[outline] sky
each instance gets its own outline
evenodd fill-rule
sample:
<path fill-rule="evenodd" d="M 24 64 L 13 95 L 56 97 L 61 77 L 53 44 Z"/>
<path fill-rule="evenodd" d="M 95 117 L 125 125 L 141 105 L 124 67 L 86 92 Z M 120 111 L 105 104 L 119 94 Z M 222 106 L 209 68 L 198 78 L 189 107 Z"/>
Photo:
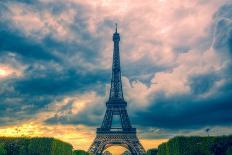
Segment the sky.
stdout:
<path fill-rule="evenodd" d="M 182 135 L 189 136 L 193 135 L 206 136 L 205 128 L 210 128 L 210 136 L 232 134 L 232 12 L 232 0 L 149 0 L 145 1 L 137 0 L 100 0 L 96 1 L 88 0 L 15 0 L 6 1 L 0 0 L 0 7 L 0 132 L 0 136 L 51 136 L 71 143 L 75 149 L 82 149 L 87 150 L 95 136 L 95 129 L 100 126 L 106 109 L 105 104 L 109 96 L 113 47 L 112 36 L 115 30 L 114 24 L 118 22 L 118 31 L 121 37 L 120 46 L 122 78 L 124 97 L 128 104 L 128 112 L 133 126 L 137 128 L 139 138 L 146 149 L 155 147 L 173 137 Z"/>

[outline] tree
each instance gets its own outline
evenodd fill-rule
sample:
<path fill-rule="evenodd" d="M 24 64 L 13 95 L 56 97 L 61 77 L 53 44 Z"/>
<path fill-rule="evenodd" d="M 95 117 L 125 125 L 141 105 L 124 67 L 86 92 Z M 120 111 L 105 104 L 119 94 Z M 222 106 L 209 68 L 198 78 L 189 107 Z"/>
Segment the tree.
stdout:
<path fill-rule="evenodd" d="M 2 143 L 0 143 L 0 155 L 6 155 L 7 153 L 6 148 L 5 150 L 5 145 Z"/>
<path fill-rule="evenodd" d="M 81 150 L 74 150 L 73 153 L 73 155 L 89 155 L 89 153 L 85 152 L 87 151 Z"/>
<path fill-rule="evenodd" d="M 232 153 L 232 146 L 228 148 L 226 152 L 226 155 L 231 155 Z"/>
<path fill-rule="evenodd" d="M 150 149 L 147 151 L 147 155 L 157 155 L 158 153 L 158 149 L 156 148 L 152 148 L 154 149 Z"/>

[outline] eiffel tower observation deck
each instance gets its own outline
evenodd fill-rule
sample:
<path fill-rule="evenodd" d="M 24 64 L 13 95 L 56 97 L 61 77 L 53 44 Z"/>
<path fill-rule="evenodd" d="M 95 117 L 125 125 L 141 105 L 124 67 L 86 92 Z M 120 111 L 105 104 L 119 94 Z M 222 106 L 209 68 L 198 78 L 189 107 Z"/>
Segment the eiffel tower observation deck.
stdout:
<path fill-rule="evenodd" d="M 132 155 L 141 155 L 145 154 L 145 150 L 139 141 L 136 134 L 136 128 L 133 128 L 129 119 L 126 107 L 127 107 L 127 103 L 124 99 L 123 94 L 121 77 L 120 56 L 119 48 L 120 36 L 117 30 L 117 23 L 116 25 L 115 33 L 113 35 L 114 48 L 113 53 L 112 74 L 111 81 L 111 87 L 110 92 L 109 99 L 106 103 L 106 110 L 104 118 L 100 128 L 97 128 L 96 137 L 93 142 L 88 151 L 90 153 L 97 155 L 103 154 L 104 150 L 113 145 L 117 145 L 122 146 L 128 149 Z M 112 125 L 113 117 L 119 116 L 121 126 L 115 129 Z"/>

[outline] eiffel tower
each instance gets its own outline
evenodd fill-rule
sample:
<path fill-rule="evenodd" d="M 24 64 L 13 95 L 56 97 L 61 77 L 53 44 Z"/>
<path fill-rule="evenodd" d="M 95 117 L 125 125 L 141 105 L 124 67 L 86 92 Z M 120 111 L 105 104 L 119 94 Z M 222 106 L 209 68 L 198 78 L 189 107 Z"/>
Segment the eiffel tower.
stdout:
<path fill-rule="evenodd" d="M 97 128 L 96 137 L 89 149 L 88 152 L 92 154 L 98 155 L 102 154 L 104 150 L 113 145 L 117 145 L 122 146 L 128 149 L 132 155 L 141 155 L 145 154 L 145 150 L 139 141 L 136 134 L 136 128 L 132 127 L 126 108 L 127 107 L 127 103 L 124 99 L 123 95 L 121 77 L 120 61 L 119 46 L 120 36 L 117 30 L 117 23 L 116 25 L 116 29 L 113 35 L 114 48 L 113 53 L 112 74 L 110 94 L 109 99 L 106 103 L 106 107 L 107 107 L 103 122 L 100 128 Z M 113 128 L 112 125 L 113 116 L 117 116 L 116 115 L 120 117 L 121 127 L 117 128 Z"/>

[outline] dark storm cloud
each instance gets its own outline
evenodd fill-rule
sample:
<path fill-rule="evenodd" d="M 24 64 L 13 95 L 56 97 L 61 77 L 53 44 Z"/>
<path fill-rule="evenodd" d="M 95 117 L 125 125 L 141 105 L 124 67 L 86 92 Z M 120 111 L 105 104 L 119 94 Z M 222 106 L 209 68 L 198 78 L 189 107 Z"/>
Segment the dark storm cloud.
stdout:
<path fill-rule="evenodd" d="M 1 116 L 0 121 L 0 125 L 14 124 L 20 120 L 22 120 L 34 117 L 39 112 L 47 110 L 48 105 L 56 100 L 60 100 L 67 95 L 72 95 L 76 93 L 82 93 L 94 89 L 97 93 L 101 94 L 105 93 L 105 83 L 109 81 L 110 71 L 101 69 L 91 70 L 82 63 L 88 62 L 94 65 L 97 63 L 97 59 L 101 50 L 101 38 L 98 38 L 90 34 L 87 30 L 87 26 L 84 19 L 82 19 L 80 14 L 84 11 L 81 6 L 75 5 L 80 12 L 75 18 L 72 25 L 68 27 L 73 34 L 78 37 L 78 42 L 74 40 L 62 40 L 53 36 L 51 32 L 44 36 L 39 40 L 33 37 L 41 34 L 37 32 L 32 35 L 26 35 L 25 30 L 16 29 L 9 16 L 3 16 L 8 12 L 10 5 L 15 3 L 29 5 L 34 12 L 50 11 L 52 15 L 56 15 L 65 10 L 67 6 L 59 4 L 55 5 L 47 4 L 46 5 L 36 1 L 10 1 L 12 2 L 1 3 L 0 6 L 2 8 L 0 13 L 0 17 L 4 17 L 0 22 L 0 63 L 4 63 L 14 67 L 13 59 L 26 67 L 23 71 L 23 75 L 19 77 L 9 78 L 1 81 L 0 96 L 1 101 L 0 106 L 0 110 Z M 74 59 L 72 62 L 69 58 Z M 8 56 L 13 54 L 14 56 Z"/>
<path fill-rule="evenodd" d="M 154 74 L 160 71 L 164 71 L 171 68 L 168 67 L 155 65 L 152 65 L 152 60 L 149 60 L 149 58 L 141 58 L 139 61 L 135 62 L 124 62 L 122 65 L 122 72 L 123 76 L 127 77 L 131 80 L 129 81 L 138 80 L 146 84 L 146 85 L 150 85 L 151 83 L 151 79 L 153 78 Z M 135 63 L 136 65 L 136 69 L 135 68 Z M 135 73 L 135 69 L 136 71 L 136 75 Z M 124 67 L 125 66 L 127 67 Z"/>
<path fill-rule="evenodd" d="M 103 118 L 103 103 L 98 104 L 102 106 L 97 106 L 93 110 L 91 106 L 89 110 L 88 108 L 88 111 L 82 111 L 79 113 L 75 115 L 70 115 L 70 116 L 66 114 L 62 116 L 59 116 L 55 115 L 52 117 L 45 120 L 45 123 L 52 124 L 72 124 L 74 125 L 83 124 L 87 126 L 99 126 L 99 123 L 100 125 Z"/>
<path fill-rule="evenodd" d="M 231 22 L 232 20 L 232 14 L 231 7 L 232 9 L 232 4 L 228 4 L 223 6 L 222 6 L 217 13 L 216 13 L 214 17 L 215 23 L 215 38 L 214 47 L 217 51 L 222 52 L 225 54 L 227 54 L 224 52 L 228 52 L 232 54 L 231 46 L 232 30 Z"/>
<path fill-rule="evenodd" d="M 136 113 L 132 118 L 137 125 L 151 127 L 155 127 L 171 129 L 184 129 L 201 128 L 207 126 L 215 126 L 219 125 L 223 126 L 232 125 L 232 119 L 231 115 L 232 111 L 232 94 L 231 57 L 223 57 L 227 63 L 225 67 L 219 71 L 200 75 L 195 75 L 189 78 L 189 85 L 192 91 L 186 95 L 174 95 L 170 97 L 165 96 L 164 93 L 157 94 L 153 102 L 145 111 Z M 213 46 L 216 51 L 225 56 L 230 52 L 231 54 L 231 36 L 232 18 L 231 13 L 232 5 L 228 4 L 224 6 L 216 13 L 214 18 L 215 22 L 212 29 L 215 29 L 215 41 Z M 221 81 L 219 80 L 224 81 L 218 90 L 215 87 L 217 82 Z M 217 91 L 212 94 L 209 94 L 215 90 Z"/>
<path fill-rule="evenodd" d="M 137 113 L 135 117 L 132 117 L 132 120 L 137 124 L 141 126 L 150 126 L 162 128 L 175 129 L 183 129 L 200 128 L 205 126 L 216 125 L 231 125 L 232 118 L 230 114 L 232 113 L 232 108 L 231 101 L 232 91 L 226 93 L 226 94 L 219 97 L 214 97 L 209 99 L 205 99 L 195 100 L 193 96 L 177 96 L 169 98 L 161 97 L 154 102 L 148 109 L 147 111 Z"/>
<path fill-rule="evenodd" d="M 37 0 L 10 0 L 10 2 L 17 2 L 29 4 L 36 4 L 34 3 L 39 1 Z"/>
<path fill-rule="evenodd" d="M 0 111 L 1 115 L 0 122 L 0 126 L 4 125 L 8 125 L 15 124 L 19 121 L 34 117 L 36 113 L 42 110 L 46 110 L 46 106 L 51 102 L 53 101 L 56 96 L 46 95 L 45 96 L 33 95 L 23 94 L 18 91 L 14 89 L 14 85 L 16 79 L 11 79 L 7 80 L 1 81 L 0 96 Z"/>
<path fill-rule="evenodd" d="M 191 77 L 189 80 L 192 93 L 198 95 L 203 94 L 209 92 L 209 90 L 213 87 L 215 83 L 219 78 L 220 77 L 216 77 L 218 76 L 214 74 L 216 73 L 208 73 L 210 74 L 199 75 Z"/>
<path fill-rule="evenodd" d="M 145 109 L 137 112 L 130 115 L 133 123 L 138 126 L 143 127 L 152 127 L 163 128 L 173 130 L 188 129 L 186 130 L 197 129 L 208 126 L 225 126 L 232 125 L 232 115 L 231 117 L 232 109 L 232 90 L 231 67 L 231 60 L 227 56 L 224 61 L 228 61 L 226 66 L 218 71 L 212 72 L 208 72 L 201 74 L 195 74 L 188 79 L 188 84 L 190 88 L 190 92 L 186 94 L 168 96 L 163 92 L 157 93 L 149 106 Z M 81 123 L 91 126 L 98 125 L 101 120 L 103 115 L 100 111 L 104 112 L 104 110 L 85 110 L 78 115 L 69 120 L 66 116 L 49 118 L 46 122 L 49 123 L 77 124 Z M 215 41 L 213 46 L 218 53 L 219 51 L 221 55 L 226 55 L 230 49 L 231 39 L 230 33 L 231 23 L 224 24 L 219 22 L 225 17 L 219 16 L 215 18 L 216 24 L 213 25 L 216 33 L 214 37 Z M 222 10 L 226 12 L 231 12 L 232 5 L 231 7 L 226 7 Z M 94 111 L 98 112 L 94 116 L 95 119 L 89 116 L 93 115 Z M 152 73 L 152 67 L 150 67 L 147 70 Z M 228 16 L 227 20 L 231 20 L 232 16 Z M 188 52 L 187 47 L 183 52 Z M 131 74 L 127 70 L 125 74 Z M 220 13 L 223 15 L 228 15 L 225 13 Z M 213 35 L 209 34 L 209 38 Z M 220 86 L 217 85 L 221 82 Z"/>
<path fill-rule="evenodd" d="M 2 28 L 3 25 L 1 25 L 0 30 L 0 43 L 1 41 L 0 48 L 1 55 L 6 54 L 6 51 L 11 51 L 23 56 L 25 58 L 29 60 L 31 59 L 35 59 L 39 60 L 42 59 L 49 60 L 56 59 L 49 51 L 49 50 L 44 47 L 40 44 L 32 41 L 24 36 L 23 36 L 16 34 L 21 32 L 14 31 L 16 32 L 12 32 L 8 29 Z"/>
<path fill-rule="evenodd" d="M 62 100 L 64 96 L 72 95 L 76 93 L 82 93 L 95 90 L 101 96 L 105 96 L 105 84 L 110 82 L 110 70 L 100 69 L 91 70 L 85 63 L 89 63 L 93 66 L 98 66 L 101 60 L 101 53 L 103 49 L 103 43 L 106 39 L 97 33 L 104 32 L 105 28 L 112 27 L 113 23 L 112 20 L 107 19 L 98 25 L 96 34 L 92 34 L 86 29 L 88 28 L 86 13 L 89 9 L 77 4 L 73 5 L 63 3 L 45 3 L 27 0 L 28 1 L 12 1 L 0 6 L 6 11 L 9 4 L 18 3 L 23 3 L 30 6 L 33 11 L 38 13 L 46 11 L 55 16 L 66 10 L 77 8 L 78 13 L 74 18 L 73 23 L 67 26 L 74 38 L 58 38 L 52 30 L 43 37 L 39 31 L 32 35 L 25 35 L 24 30 L 16 29 L 9 19 L 0 22 L 0 61 L 8 62 L 6 58 L 9 52 L 14 53 L 17 57 L 19 62 L 27 67 L 23 72 L 23 76 L 1 81 L 0 96 L 1 101 L 0 106 L 0 112 L 2 116 L 0 119 L 0 125 L 16 123 L 18 120 L 22 120 L 33 117 L 37 113 L 41 111 L 46 111 L 49 104 L 55 100 Z M 232 123 L 232 109 L 231 98 L 232 94 L 231 67 L 228 65 L 223 71 L 191 76 L 188 81 L 192 93 L 183 96 L 175 95 L 168 97 L 161 92 L 157 94 L 148 108 L 131 115 L 132 122 L 139 126 L 150 127 L 156 127 L 173 129 L 188 128 L 196 128 L 209 125 L 227 125 Z M 214 17 L 215 39 L 214 49 L 223 55 L 227 52 L 231 52 L 232 47 L 231 22 L 231 5 L 225 5 L 218 11 Z M 100 106 L 92 105 L 76 114 L 49 117 L 45 122 L 49 124 L 82 124 L 90 126 L 98 126 L 103 119 L 104 111 L 104 103 L 99 103 Z M 153 61 L 145 57 L 134 64 L 134 62 L 122 62 L 123 68 L 123 75 L 127 76 L 131 80 L 139 80 L 149 85 L 154 74 L 158 72 L 167 70 L 171 68 L 160 66 L 154 66 Z M 213 90 L 216 83 L 221 80 L 227 81 L 217 91 L 217 95 L 199 98 L 199 95 L 204 95 Z M 173 48 L 176 53 L 188 53 L 193 47 L 181 45 Z M 71 107 L 73 103 L 69 103 L 60 110 L 66 110 Z M 39 35 L 41 40 L 32 37 Z M 1 8 L 0 13 L 4 13 Z M 203 39 L 202 44 L 206 43 Z"/>
<path fill-rule="evenodd" d="M 60 100 L 64 97 L 70 95 L 74 95 L 77 93 L 82 93 L 89 90 L 93 89 L 100 94 L 105 94 L 104 82 L 108 80 L 103 78 L 110 76 L 109 75 L 101 77 L 96 73 L 90 73 L 86 75 L 82 75 L 77 73 L 73 70 L 68 73 L 57 74 L 53 72 L 49 73 L 44 77 L 35 77 L 30 77 L 19 79 L 12 79 L 5 81 L 1 86 L 1 91 L 0 98 L 1 102 L 0 104 L 1 108 L 0 112 L 2 115 L 0 122 L 1 125 L 12 124 L 16 123 L 17 121 L 26 119 L 34 117 L 36 113 L 43 111 L 47 111 L 48 105 L 56 100 Z M 93 122 L 84 122 L 84 118 L 86 118 L 87 112 L 83 112 L 79 114 L 77 118 L 70 120 L 65 119 L 61 119 L 61 117 L 59 121 L 65 124 L 87 123 L 91 124 Z M 88 112 L 91 117 L 96 114 L 96 109 L 99 109 L 100 107 L 96 108 L 92 107 L 94 109 Z M 12 88 L 13 86 L 13 91 L 7 89 Z M 39 73 L 35 73 L 35 70 L 34 74 L 41 74 Z M 105 74 L 103 71 L 101 75 Z M 4 121 L 9 119 L 11 121 Z"/>
<path fill-rule="evenodd" d="M 25 78 L 26 79 L 21 79 L 15 82 L 15 89 L 19 91 L 24 94 L 47 95 L 45 94 L 56 95 L 63 95 L 68 94 L 74 92 L 82 92 L 90 90 L 88 89 L 93 89 L 97 90 L 97 86 L 104 83 L 107 81 L 107 76 L 109 76 L 108 72 L 103 71 L 93 72 L 86 74 L 85 72 L 84 74 L 73 69 L 69 69 L 62 71 L 62 73 L 61 73 L 53 71 L 48 71 L 38 72 L 35 70 L 31 73 L 34 73 L 33 76 Z M 45 75 L 41 77 L 40 75 Z M 101 90 L 98 91 L 101 92 Z"/>

